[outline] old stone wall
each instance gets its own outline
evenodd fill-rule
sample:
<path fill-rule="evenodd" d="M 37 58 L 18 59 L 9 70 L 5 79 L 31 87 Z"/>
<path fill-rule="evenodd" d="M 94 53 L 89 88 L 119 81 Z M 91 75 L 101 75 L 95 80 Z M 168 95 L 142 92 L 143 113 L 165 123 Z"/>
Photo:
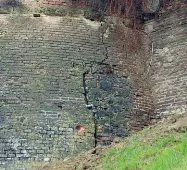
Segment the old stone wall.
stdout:
<path fill-rule="evenodd" d="M 157 121 L 161 116 L 171 114 L 180 114 L 186 112 L 187 90 L 186 79 L 187 75 L 186 38 L 186 16 L 187 8 L 183 7 L 175 11 L 175 13 L 170 12 L 156 19 L 145 24 L 145 30 L 134 34 L 131 28 L 121 27 L 123 31 L 116 34 L 115 21 L 108 21 L 108 23 L 92 22 L 81 17 L 77 18 L 63 17 L 51 17 L 47 16 L 35 17 L 31 15 L 0 15 L 0 141 L 0 169 L 14 170 L 19 169 L 15 162 L 20 161 L 48 161 L 65 157 L 72 154 L 92 148 L 98 145 L 108 145 L 117 137 L 127 136 L 131 130 L 139 130 Z M 68 1 L 26 1 L 21 1 L 21 3 L 29 6 L 29 2 L 38 7 L 38 2 L 44 6 L 68 6 Z M 11 8 L 6 10 L 14 10 L 14 4 L 10 4 Z M 138 49 L 134 45 L 138 38 Z M 83 127 L 83 131 L 79 131 L 79 127 Z M 6 2 L 1 0 L 0 5 Z M 0 6 L 0 10 L 5 9 Z M 12 168 L 7 166 L 12 164 Z"/>
<path fill-rule="evenodd" d="M 123 26 L 121 26 L 116 28 L 113 30 L 117 29 L 117 33 L 114 33 L 111 38 L 114 44 L 112 47 L 108 47 L 108 55 L 113 57 L 110 57 L 105 61 L 112 64 L 114 71 L 118 75 L 122 75 L 126 77 L 131 80 L 131 99 L 133 107 L 130 114 L 129 129 L 135 131 L 140 130 L 144 127 L 149 125 L 157 119 L 154 114 L 154 106 L 151 86 L 149 78 L 150 77 L 149 72 L 152 52 L 151 54 L 151 44 L 152 44 L 151 40 L 150 35 L 140 31 L 134 32 L 129 28 Z M 107 36 L 106 32 L 104 36 Z M 119 30 L 120 27 L 120 32 Z"/>
<path fill-rule="evenodd" d="M 9 161 L 20 160 L 47 160 L 61 158 L 74 153 L 94 147 L 95 143 L 94 132 L 95 134 L 94 121 L 92 112 L 87 109 L 85 100 L 83 95 L 84 91 L 83 84 L 83 73 L 89 66 L 91 62 L 96 60 L 100 61 L 104 58 L 103 45 L 100 40 L 99 25 L 90 25 L 83 20 L 77 19 L 54 17 L 35 18 L 27 16 L 19 17 L 4 16 L 2 15 L 0 19 L 1 27 L 0 32 L 0 71 L 0 119 L 1 123 L 0 138 L 0 160 L 1 166 Z M 76 126 L 80 124 L 85 126 L 85 131 L 82 133 L 77 133 Z"/>
<path fill-rule="evenodd" d="M 150 77 L 155 108 L 155 115 L 158 117 L 165 115 L 172 114 L 180 114 L 185 113 L 187 106 L 187 48 L 186 19 L 187 8 L 185 6 L 177 9 L 173 12 L 171 11 L 164 14 L 158 19 L 150 22 L 146 24 L 146 29 L 148 33 L 152 35 L 152 48 L 153 52 L 150 72 Z"/>
<path fill-rule="evenodd" d="M 92 22 L 83 18 L 55 17 L 42 16 L 37 18 L 29 15 L 15 16 L 17 15 L 1 15 L 0 20 L 1 25 L 0 32 L 0 125 L 0 158 L 1 168 L 6 167 L 15 161 L 48 161 L 65 157 L 72 154 L 95 147 L 97 145 L 105 145 L 109 144 L 114 140 L 116 136 L 123 137 L 129 135 L 129 123 L 133 108 L 133 98 L 135 78 L 125 71 L 120 64 L 123 60 L 122 53 L 119 58 L 115 57 L 117 53 L 113 44 L 112 32 L 107 24 L 103 25 L 98 22 Z M 144 72 L 139 66 L 139 62 L 137 61 L 132 65 L 137 66 L 137 72 Z M 85 130 L 81 133 L 78 129 L 79 125 L 83 126 Z M 13 164 L 13 170 L 15 170 L 17 166 Z M 132 60 L 127 60 L 130 66 Z M 142 105 L 141 108 L 146 107 Z"/>
<path fill-rule="evenodd" d="M 136 35 L 141 38 L 139 50 L 132 50 L 125 47 L 134 42 L 132 30 L 124 27 L 124 32 L 130 35 L 124 38 L 122 33 L 117 36 L 115 32 L 115 26 L 111 23 L 92 22 L 83 18 L 55 17 L 42 16 L 36 18 L 30 15 L 1 15 L 0 20 L 1 25 L 0 32 L 0 120 L 0 158 L 1 168 L 6 167 L 15 161 L 48 161 L 64 157 L 100 145 L 108 145 L 117 137 L 127 136 L 131 130 L 138 130 L 155 122 L 163 115 L 184 113 L 186 109 L 187 88 L 186 81 L 186 25 L 185 16 L 187 8 L 182 8 L 173 13 L 168 13 L 156 20 L 146 23 L 146 31 Z M 79 124 L 86 129 L 82 132 L 78 130 Z M 13 164 L 13 170 L 18 166 Z"/>

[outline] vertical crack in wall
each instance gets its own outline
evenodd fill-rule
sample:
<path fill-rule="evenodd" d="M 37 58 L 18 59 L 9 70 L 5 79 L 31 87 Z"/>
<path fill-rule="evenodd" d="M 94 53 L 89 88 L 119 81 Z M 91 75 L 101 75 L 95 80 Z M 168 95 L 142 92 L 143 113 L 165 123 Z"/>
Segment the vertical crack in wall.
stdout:
<path fill-rule="evenodd" d="M 116 104 L 112 104 L 109 107 L 110 112 L 109 110 L 108 112 L 106 106 L 98 105 L 97 101 L 91 101 L 94 103 L 89 103 L 90 100 L 88 95 L 89 91 L 88 92 L 88 87 L 86 83 L 86 77 L 89 72 L 94 76 L 98 84 L 102 76 L 102 82 L 106 81 L 106 83 L 111 84 L 115 78 L 113 67 L 114 66 L 109 63 L 107 63 L 107 59 L 109 59 L 109 55 L 108 46 L 107 42 L 105 42 L 106 35 L 108 32 L 106 31 L 110 28 L 109 27 L 106 23 L 101 23 L 101 26 L 100 41 L 102 44 L 104 53 L 104 57 L 101 61 L 97 62 L 97 61 L 92 62 L 92 64 L 90 68 L 90 71 L 85 71 L 83 74 L 83 87 L 84 91 L 83 93 L 87 107 L 88 109 L 92 110 L 93 114 L 94 124 L 94 129 L 95 147 L 99 144 L 103 145 L 107 144 L 107 145 L 111 143 L 116 135 L 118 136 L 119 135 L 119 130 L 124 132 L 120 132 L 121 133 L 125 133 L 120 124 L 116 125 L 111 122 L 114 117 L 112 117 L 115 108 L 115 110 L 117 110 L 119 106 L 111 106 Z M 109 119 L 106 126 L 101 122 L 100 118 L 104 117 L 102 116 L 110 118 Z M 96 91 L 98 90 L 104 93 L 105 98 L 108 93 L 108 95 L 112 92 L 105 89 L 104 90 L 104 91 L 97 87 L 98 88 Z M 93 65 L 96 69 L 93 73 L 92 69 Z M 104 104 L 109 101 L 104 101 L 107 99 L 103 99 L 105 100 L 101 102 Z M 120 111 L 117 115 L 119 117 L 121 113 L 121 110 Z M 119 121 L 117 120 L 113 120 L 117 123 Z M 120 81 L 124 81 L 121 79 L 120 77 Z M 95 97 L 91 96 L 91 98 L 93 97 L 93 100 Z M 89 95 L 92 95 L 92 91 L 91 93 Z M 104 118 L 106 119 L 105 122 L 108 118 Z M 101 130 L 101 126 L 102 128 L 102 133 Z M 119 88 L 118 91 L 120 90 Z M 110 114 L 108 113 L 111 112 Z M 100 129 L 99 131 L 97 130 Z"/>
<path fill-rule="evenodd" d="M 83 91 L 84 98 L 86 105 L 87 109 L 91 109 L 95 106 L 93 104 L 89 104 L 88 95 L 88 88 L 86 84 L 86 75 L 89 74 L 89 70 L 88 70 L 84 72 L 83 75 L 83 89 L 84 93 Z M 97 120 L 94 110 L 93 112 L 94 126 L 94 147 L 98 146 L 97 145 Z"/>
<path fill-rule="evenodd" d="M 105 61 L 109 58 L 108 53 L 108 49 L 105 43 L 104 42 L 104 36 L 106 32 L 107 28 L 108 30 L 108 25 L 105 31 L 104 26 L 101 22 L 101 37 L 100 38 L 104 48 L 105 52 L 105 57 L 101 62 L 101 63 L 105 63 Z"/>
<path fill-rule="evenodd" d="M 120 137 L 127 136 L 126 118 L 128 118 L 128 114 L 126 110 L 128 110 L 130 100 L 128 100 L 130 94 L 128 93 L 129 89 L 128 80 L 125 78 L 114 74 L 113 65 L 106 61 L 110 58 L 109 51 L 109 45 L 106 40 L 108 36 L 109 26 L 107 23 L 101 23 L 100 40 L 101 45 L 103 53 L 102 54 L 102 59 L 99 61 L 92 61 L 86 71 L 83 72 L 82 77 L 83 93 L 86 106 L 87 109 L 91 110 L 93 114 L 94 130 L 95 147 L 99 145 L 106 145 L 111 144 L 115 137 L 119 136 Z M 122 86 L 126 84 L 125 88 Z M 126 107 L 124 110 L 124 105 Z M 119 86 L 114 85 L 118 84 Z"/>
<path fill-rule="evenodd" d="M 106 63 L 106 61 L 109 57 L 108 50 L 108 48 L 105 42 L 104 41 L 105 35 L 107 31 L 109 28 L 108 23 L 106 26 L 103 24 L 107 24 L 105 23 L 101 23 L 101 33 L 100 40 L 104 48 L 104 56 L 105 56 L 103 60 L 96 62 L 98 61 L 94 61 L 91 67 L 92 68 L 94 64 L 98 66 L 105 66 L 107 67 L 107 71 L 105 73 L 104 70 L 100 70 L 103 68 L 100 68 L 97 70 L 91 73 L 94 74 L 95 74 L 99 72 L 99 71 L 103 74 L 107 73 L 108 74 L 113 74 L 113 72 L 112 65 L 108 63 Z"/>
<path fill-rule="evenodd" d="M 105 56 L 103 60 L 99 62 L 95 61 L 94 61 L 90 67 L 90 68 L 92 75 L 99 73 L 106 74 L 111 74 L 113 73 L 112 68 L 113 67 L 109 64 L 104 62 L 109 58 L 108 54 L 108 50 L 107 46 L 104 41 L 106 31 L 108 28 L 108 24 L 105 30 L 104 27 L 104 26 L 101 22 L 101 34 L 100 39 L 102 44 L 104 48 L 104 54 Z M 89 70 L 87 70 L 82 74 L 83 88 L 83 93 L 85 102 L 87 109 L 93 109 L 95 107 L 93 103 L 90 104 L 89 102 L 88 95 L 88 88 L 86 82 L 86 75 L 89 74 Z M 95 144 L 95 148 L 97 145 L 97 116 L 95 111 L 93 111 L 94 127 L 94 132 Z M 107 71 L 102 70 L 102 68 L 100 67 L 94 72 L 92 72 L 92 69 L 93 65 L 100 66 L 105 66 L 107 67 Z"/>
<path fill-rule="evenodd" d="M 87 94 L 88 92 L 86 84 L 86 75 L 90 72 L 88 70 L 84 72 L 83 75 L 83 89 L 84 93 L 83 91 L 84 99 L 87 106 L 88 104 L 88 98 Z"/>

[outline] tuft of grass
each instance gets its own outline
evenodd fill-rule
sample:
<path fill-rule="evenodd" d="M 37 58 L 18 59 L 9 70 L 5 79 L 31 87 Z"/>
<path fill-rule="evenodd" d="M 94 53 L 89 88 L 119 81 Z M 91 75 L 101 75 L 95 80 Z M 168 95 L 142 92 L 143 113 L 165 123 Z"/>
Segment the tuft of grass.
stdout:
<path fill-rule="evenodd" d="M 121 147 L 117 147 L 110 150 L 109 151 L 102 159 L 102 170 L 186 170 L 187 164 L 187 133 L 184 133 L 180 135 L 180 136 L 174 133 L 172 133 L 167 137 L 161 137 L 157 136 L 154 140 L 142 143 L 139 140 L 139 136 L 137 135 L 133 137 L 129 138 L 128 144 L 125 145 Z"/>

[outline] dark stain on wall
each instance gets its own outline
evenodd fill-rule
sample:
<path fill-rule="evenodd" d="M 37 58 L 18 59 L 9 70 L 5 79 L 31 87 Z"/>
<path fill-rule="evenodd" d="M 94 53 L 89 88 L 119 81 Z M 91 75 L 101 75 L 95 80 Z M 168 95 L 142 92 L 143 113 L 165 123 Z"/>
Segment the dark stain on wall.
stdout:
<path fill-rule="evenodd" d="M 87 93 L 89 106 L 92 106 L 93 115 L 95 120 L 95 129 L 96 145 L 106 145 L 110 144 L 116 137 L 124 137 L 129 134 L 128 123 L 130 116 L 132 105 L 132 89 L 131 80 L 125 77 L 105 72 L 106 70 L 103 69 L 103 73 L 101 75 L 101 68 L 98 73 L 90 74 L 86 77 L 86 84 L 88 88 L 88 92 Z"/>

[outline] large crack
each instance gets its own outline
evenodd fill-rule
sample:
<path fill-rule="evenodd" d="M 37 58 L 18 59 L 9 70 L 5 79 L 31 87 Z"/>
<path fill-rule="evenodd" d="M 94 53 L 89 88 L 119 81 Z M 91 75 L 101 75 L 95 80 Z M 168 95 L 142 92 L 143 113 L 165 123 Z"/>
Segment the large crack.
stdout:
<path fill-rule="evenodd" d="M 108 49 L 104 41 L 104 36 L 106 32 L 107 28 L 108 30 L 108 25 L 106 30 L 103 29 L 103 24 L 101 23 L 102 32 L 101 35 L 101 41 L 105 51 L 105 57 L 101 62 L 101 63 L 105 63 L 105 61 L 109 58 L 108 53 Z"/>
<path fill-rule="evenodd" d="M 113 74 L 113 70 L 112 68 L 113 66 L 107 63 L 106 62 L 109 57 L 109 54 L 107 45 L 104 40 L 105 38 L 106 31 L 109 27 L 107 26 L 105 29 L 103 23 L 101 23 L 101 33 L 100 40 L 103 46 L 104 50 L 104 54 L 105 58 L 100 61 L 94 61 L 91 63 L 90 70 L 85 71 L 82 75 L 83 85 L 83 93 L 85 102 L 87 109 L 91 109 L 95 108 L 94 104 L 90 104 L 89 102 L 88 95 L 88 88 L 86 82 L 86 75 L 90 73 L 90 71 L 92 75 L 97 74 Z M 95 144 L 95 148 L 97 145 L 97 116 L 95 111 L 93 111 L 94 127 L 94 132 Z M 98 66 L 100 67 L 93 72 L 92 69 L 95 64 L 96 68 Z M 103 65 L 104 67 L 104 68 L 102 67 Z"/>
<path fill-rule="evenodd" d="M 88 93 L 88 88 L 86 84 L 86 75 L 90 73 L 89 72 L 88 70 L 84 72 L 82 76 L 83 76 L 83 87 L 84 93 L 83 91 L 84 98 L 86 105 L 87 109 L 92 109 L 94 107 L 93 104 L 90 104 L 89 106 Z M 95 139 L 94 143 L 94 147 L 97 147 L 97 120 L 95 112 L 93 112 L 94 126 L 94 141 Z"/>
<path fill-rule="evenodd" d="M 109 27 L 107 26 L 104 30 L 104 25 L 101 21 L 101 33 L 100 40 L 104 48 L 104 54 L 105 52 L 104 57 L 105 55 L 104 59 L 101 59 L 103 60 L 96 62 L 98 61 L 94 61 L 91 67 L 93 67 L 94 64 L 97 64 L 99 66 L 103 66 L 107 67 L 107 71 L 105 72 L 103 71 L 103 74 L 107 73 L 108 74 L 114 73 L 113 72 L 112 65 L 107 63 L 106 64 L 106 60 L 110 57 L 109 56 L 108 48 L 105 42 L 104 41 L 106 31 Z M 101 70 L 101 71 L 103 70 L 99 69 L 97 70 L 91 73 L 94 74 L 98 73 L 99 70 Z"/>
<path fill-rule="evenodd" d="M 105 73 L 109 74 L 113 73 L 112 66 L 110 64 L 106 63 L 106 61 L 109 57 L 108 50 L 108 48 L 104 41 L 106 30 L 110 27 L 107 26 L 105 30 L 104 27 L 104 26 L 102 22 L 101 23 L 101 34 L 100 39 L 102 44 L 104 48 L 105 54 L 103 55 L 105 55 L 104 59 L 101 59 L 103 60 L 97 62 L 97 61 L 92 62 L 92 63 L 90 67 L 91 72 L 93 75 L 97 73 L 99 73 L 97 72 L 103 68 L 100 68 L 100 69 L 93 72 L 92 73 L 92 69 L 93 65 L 104 66 L 108 67 L 107 68 L 107 72 L 106 69 L 104 73 L 103 71 L 103 74 L 107 74 Z M 87 106 L 89 105 L 88 96 L 87 97 L 88 91 L 86 83 L 86 75 L 89 74 L 89 70 L 88 70 L 84 72 L 82 76 L 83 78 L 83 91 L 84 91 L 83 93 L 85 102 Z"/>
<path fill-rule="evenodd" d="M 86 75 L 90 72 L 88 70 L 84 72 L 82 76 L 83 82 L 83 90 L 84 92 L 83 93 L 85 102 L 88 107 L 89 102 L 88 101 L 88 95 L 87 97 L 88 91 L 86 83 Z"/>

